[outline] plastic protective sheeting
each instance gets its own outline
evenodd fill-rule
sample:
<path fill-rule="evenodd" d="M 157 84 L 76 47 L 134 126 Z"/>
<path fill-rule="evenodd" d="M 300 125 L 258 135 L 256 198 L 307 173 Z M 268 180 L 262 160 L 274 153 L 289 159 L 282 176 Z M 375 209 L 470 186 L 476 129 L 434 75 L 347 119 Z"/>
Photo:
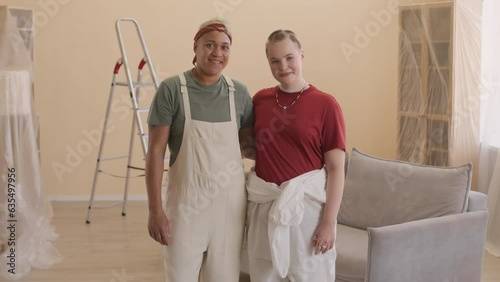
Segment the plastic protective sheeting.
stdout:
<path fill-rule="evenodd" d="M 398 116 L 398 155 L 399 159 L 416 163 L 440 166 L 451 166 L 471 163 L 476 167 L 479 151 L 479 80 L 481 57 L 481 0 L 430 1 L 403 1 L 400 10 Z"/>
<path fill-rule="evenodd" d="M 29 272 L 32 267 L 41 268 L 48 268 L 60 259 L 60 255 L 52 243 L 58 237 L 51 223 L 53 214 L 51 204 L 44 195 L 41 182 L 40 171 L 40 161 L 36 141 L 36 130 L 33 113 L 30 76 L 28 71 L 0 71 L 0 182 L 1 186 L 0 193 L 0 245 L 3 245 L 3 251 L 0 255 L 0 277 L 12 279 L 20 278 Z"/>
<path fill-rule="evenodd" d="M 20 15 L 13 15 L 12 13 L 23 11 L 20 9 L 11 9 L 7 6 L 0 6 L 0 70 L 25 70 L 29 71 L 31 77 L 33 77 L 33 66 L 30 49 L 33 45 L 33 31 L 27 26 L 32 26 L 31 19 Z"/>
<path fill-rule="evenodd" d="M 0 186 L 0 279 L 17 280 L 28 274 L 33 267 L 47 269 L 62 258 L 53 243 L 58 236 L 51 222 L 53 216 L 51 204 L 45 196 L 42 188 L 39 153 L 37 143 L 37 125 L 35 118 L 32 95 L 32 74 L 33 66 L 31 57 L 29 37 L 21 34 L 28 29 L 18 27 L 20 17 L 12 17 L 8 8 L 0 6 Z"/>

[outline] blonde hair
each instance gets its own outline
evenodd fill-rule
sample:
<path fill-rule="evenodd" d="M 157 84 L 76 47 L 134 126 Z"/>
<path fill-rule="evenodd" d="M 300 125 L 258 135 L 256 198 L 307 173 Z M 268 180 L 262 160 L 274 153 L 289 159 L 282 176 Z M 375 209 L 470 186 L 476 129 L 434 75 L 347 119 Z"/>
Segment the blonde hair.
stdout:
<path fill-rule="evenodd" d="M 229 33 L 231 33 L 230 27 L 228 22 L 226 20 L 219 18 L 213 18 L 203 23 L 199 26 L 199 30 L 209 25 L 214 24 L 220 24 L 224 25 L 224 26 Z"/>
<path fill-rule="evenodd" d="M 266 49 L 266 55 L 267 53 L 267 49 L 269 45 L 270 44 L 279 42 L 287 38 L 289 38 L 292 42 L 296 43 L 297 46 L 299 50 L 302 49 L 300 41 L 298 40 L 296 35 L 293 31 L 280 29 L 276 30 L 270 34 L 267 40 L 265 45 Z"/>

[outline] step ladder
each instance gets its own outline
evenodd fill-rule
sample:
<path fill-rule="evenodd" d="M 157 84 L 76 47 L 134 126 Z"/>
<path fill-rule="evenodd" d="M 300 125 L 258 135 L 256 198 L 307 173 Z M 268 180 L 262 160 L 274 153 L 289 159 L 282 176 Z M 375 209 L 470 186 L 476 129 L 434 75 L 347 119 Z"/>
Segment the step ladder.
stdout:
<path fill-rule="evenodd" d="M 153 63 L 152 62 L 140 27 L 137 21 L 132 18 L 120 18 L 116 21 L 115 26 L 121 53 L 121 58 L 117 60 L 113 72 L 111 87 L 105 117 L 104 125 L 98 153 L 96 166 L 86 221 L 89 225 L 92 209 L 97 208 L 107 208 L 122 204 L 122 216 L 126 216 L 126 207 L 128 195 L 129 182 L 132 170 L 145 170 L 143 168 L 132 166 L 132 160 L 134 141 L 138 135 L 140 139 L 143 154 L 145 159 L 147 152 L 147 144 L 148 134 L 146 134 L 142 122 L 142 115 L 149 112 L 149 107 L 145 108 L 139 108 L 139 102 L 140 89 L 145 88 L 154 88 L 155 93 L 159 85 L 156 76 Z M 106 133 L 108 126 L 115 87 L 128 87 L 132 105 L 132 110 L 134 114 L 132 119 L 131 134 L 129 144 L 129 151 L 127 156 L 110 157 L 104 158 L 102 154 L 106 138 Z M 119 176 L 108 173 L 106 174 L 117 177 L 125 178 L 125 184 L 123 200 L 117 203 L 106 206 L 94 206 L 94 199 L 100 173 L 105 173 L 101 168 L 101 162 L 114 160 L 128 158 L 126 176 Z M 132 78 L 120 26 L 121 22 L 131 22 L 135 26 L 142 48 L 144 55 L 138 66 L 138 73 L 136 82 Z M 152 83 L 145 83 L 141 81 L 142 77 L 142 71 L 145 65 L 147 65 L 152 78 Z M 117 82 L 116 79 L 122 64 L 124 66 L 127 82 Z"/>

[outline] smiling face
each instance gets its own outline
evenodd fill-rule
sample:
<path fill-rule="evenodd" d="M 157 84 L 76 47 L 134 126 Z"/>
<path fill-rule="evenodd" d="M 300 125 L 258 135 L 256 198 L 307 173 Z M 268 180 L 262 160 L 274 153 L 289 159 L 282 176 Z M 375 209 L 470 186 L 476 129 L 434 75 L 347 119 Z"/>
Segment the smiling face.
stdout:
<path fill-rule="evenodd" d="M 281 83 L 284 88 L 289 89 L 295 89 L 303 85 L 304 81 L 302 77 L 302 68 L 303 52 L 296 42 L 294 42 L 287 37 L 277 42 L 269 42 L 267 45 L 266 52 L 270 68 L 274 78 Z"/>
<path fill-rule="evenodd" d="M 229 61 L 230 51 L 230 40 L 227 34 L 217 31 L 212 31 L 205 34 L 194 43 L 194 51 L 196 55 L 196 64 L 195 68 L 197 75 L 204 79 L 214 80 L 214 79 L 218 80 L 223 70 Z"/>

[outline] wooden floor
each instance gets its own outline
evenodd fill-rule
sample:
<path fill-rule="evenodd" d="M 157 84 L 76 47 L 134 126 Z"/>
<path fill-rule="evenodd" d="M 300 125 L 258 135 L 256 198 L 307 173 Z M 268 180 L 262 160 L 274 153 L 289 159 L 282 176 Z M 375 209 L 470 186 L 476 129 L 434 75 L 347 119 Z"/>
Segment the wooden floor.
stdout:
<path fill-rule="evenodd" d="M 163 271 L 161 247 L 149 237 L 146 226 L 147 220 L 147 202 L 128 202 L 127 217 L 121 217 L 121 207 L 116 207 L 105 209 L 97 209 L 93 211 L 91 224 L 85 224 L 87 202 L 53 202 L 55 216 L 53 222 L 60 237 L 55 244 L 63 256 L 63 260 L 48 270 L 35 269 L 26 277 L 17 281 L 30 282 L 149 282 L 163 281 Z M 483 268 L 482 282 L 500 281 L 500 258 L 496 258 L 486 253 Z"/>

